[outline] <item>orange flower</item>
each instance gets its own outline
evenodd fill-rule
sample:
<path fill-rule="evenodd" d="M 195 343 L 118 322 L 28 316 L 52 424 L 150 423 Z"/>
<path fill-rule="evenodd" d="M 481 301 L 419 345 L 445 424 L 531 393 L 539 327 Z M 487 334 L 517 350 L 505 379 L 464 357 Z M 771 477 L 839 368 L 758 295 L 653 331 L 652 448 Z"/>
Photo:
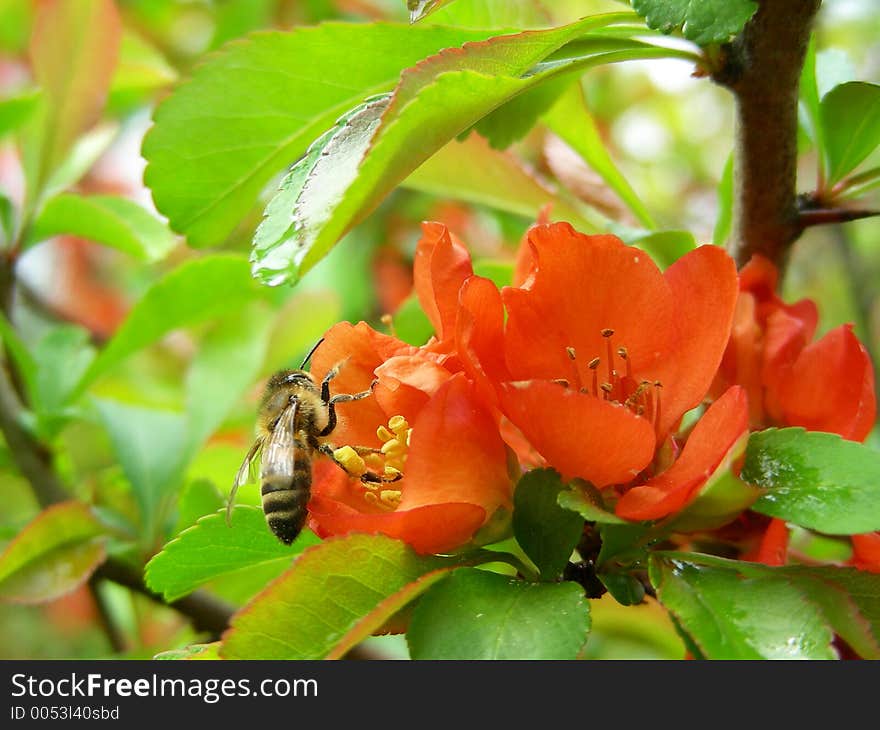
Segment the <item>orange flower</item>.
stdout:
<path fill-rule="evenodd" d="M 365 468 L 382 475 L 386 466 L 400 470 L 404 476 L 398 481 L 375 484 L 353 478 L 327 460 L 316 465 L 309 511 L 311 528 L 321 537 L 357 532 L 377 532 L 406 541 L 421 553 L 448 552 L 467 542 L 499 507 L 510 507 L 512 484 L 507 468 L 507 453 L 493 418 L 476 395 L 473 383 L 464 375 L 443 367 L 449 356 L 414 347 L 377 332 L 365 324 L 342 323 L 331 328 L 313 358 L 312 371 L 319 380 L 336 362 L 346 361 L 337 378 L 332 381 L 332 392 L 353 393 L 368 389 L 374 378 L 378 380 L 371 398 L 337 405 L 339 422 L 332 436 L 336 446 L 353 445 L 382 449 L 382 453 L 364 456 Z"/>
<path fill-rule="evenodd" d="M 847 439 L 862 441 L 871 432 L 876 416 L 876 405 L 873 368 L 866 350 L 853 333 L 850 324 L 838 326 L 813 343 L 818 317 L 816 305 L 809 299 L 786 305 L 775 293 L 778 276 L 777 268 L 764 257 L 755 256 L 740 272 L 740 289 L 730 341 L 725 352 L 713 390 L 720 393 L 734 383 L 742 384 L 749 393 L 750 419 L 753 429 L 769 426 L 801 426 L 808 429 L 836 433 Z"/>
<path fill-rule="evenodd" d="M 700 247 L 662 273 L 645 252 L 627 246 L 614 236 L 585 236 L 564 223 L 534 225 L 516 262 L 518 286 L 499 290 L 489 281 L 473 275 L 467 251 L 439 223 L 426 224 L 416 261 L 416 288 L 439 335 L 434 350 L 451 353 L 484 400 L 500 411 L 499 423 L 506 440 L 522 458 L 529 446 L 567 477 L 582 477 L 599 487 L 643 484 L 647 492 L 675 497 L 655 499 L 652 510 L 642 504 L 633 519 L 652 519 L 679 508 L 697 491 L 745 431 L 746 397 L 739 388 L 705 415 L 714 426 L 695 429 L 679 461 L 652 482 L 644 483 L 670 449 L 662 449 L 684 413 L 699 404 L 709 388 L 727 342 L 737 293 L 736 271 L 732 259 L 720 248 Z M 431 270 L 432 289 L 423 285 Z"/>

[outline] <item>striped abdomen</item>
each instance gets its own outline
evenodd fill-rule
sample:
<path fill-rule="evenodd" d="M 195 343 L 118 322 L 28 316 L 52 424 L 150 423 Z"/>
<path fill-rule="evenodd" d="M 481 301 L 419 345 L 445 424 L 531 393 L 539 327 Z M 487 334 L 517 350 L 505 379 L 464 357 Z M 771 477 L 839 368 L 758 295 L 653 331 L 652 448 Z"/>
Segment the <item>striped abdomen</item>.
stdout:
<path fill-rule="evenodd" d="M 311 462 L 312 450 L 299 439 L 294 439 L 292 452 L 283 459 L 277 459 L 267 464 L 265 457 L 261 466 L 261 485 L 262 505 L 267 523 L 271 531 L 285 544 L 291 544 L 299 534 L 305 523 L 307 515 L 306 507 L 310 497 L 311 479 Z"/>

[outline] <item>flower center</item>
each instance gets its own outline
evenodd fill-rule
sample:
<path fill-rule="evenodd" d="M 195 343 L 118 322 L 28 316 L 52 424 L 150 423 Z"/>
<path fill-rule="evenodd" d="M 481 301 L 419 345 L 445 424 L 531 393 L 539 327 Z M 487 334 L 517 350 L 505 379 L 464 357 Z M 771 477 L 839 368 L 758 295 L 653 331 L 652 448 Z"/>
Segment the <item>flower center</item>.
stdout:
<path fill-rule="evenodd" d="M 600 331 L 606 343 L 605 357 L 595 356 L 585 365 L 590 372 L 590 388 L 586 386 L 581 376 L 581 371 L 575 348 L 570 346 L 565 348 L 568 357 L 571 362 L 572 380 L 561 378 L 554 381 L 566 387 L 572 386 L 577 388 L 580 393 L 589 394 L 628 409 L 636 415 L 644 418 L 653 424 L 656 430 L 659 425 L 661 410 L 661 393 L 662 385 L 661 381 L 635 380 L 632 371 L 632 366 L 627 348 L 621 345 L 615 349 L 612 342 L 615 330 L 607 328 Z M 604 373 L 606 379 L 601 379 Z"/>
<path fill-rule="evenodd" d="M 407 458 L 411 437 L 412 429 L 404 417 L 397 415 L 389 419 L 387 426 L 381 424 L 377 430 L 377 435 L 383 445 L 379 449 L 360 447 L 344 446 L 334 451 L 334 457 L 350 476 L 358 478 L 364 500 L 370 504 L 392 512 L 400 504 L 401 490 L 383 488 L 399 480 L 402 476 L 403 469 Z"/>

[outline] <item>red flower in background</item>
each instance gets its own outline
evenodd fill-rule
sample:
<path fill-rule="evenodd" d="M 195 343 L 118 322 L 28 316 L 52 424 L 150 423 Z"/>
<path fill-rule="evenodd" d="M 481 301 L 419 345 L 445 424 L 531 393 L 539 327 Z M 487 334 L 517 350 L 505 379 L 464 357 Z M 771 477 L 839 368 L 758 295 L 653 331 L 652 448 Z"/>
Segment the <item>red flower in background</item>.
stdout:
<path fill-rule="evenodd" d="M 704 415 L 712 426 L 695 429 L 679 459 L 661 474 L 649 479 L 666 465 L 678 446 L 667 439 L 685 412 L 699 404 L 708 390 L 727 342 L 737 291 L 735 264 L 722 249 L 702 246 L 662 273 L 645 252 L 627 246 L 614 236 L 585 236 L 564 223 L 533 226 L 516 263 L 520 286 L 500 291 L 489 281 L 473 275 L 468 252 L 441 224 L 428 223 L 416 256 L 416 288 L 439 337 L 433 351 L 452 353 L 486 402 L 493 405 L 505 438 L 522 458 L 528 445 L 567 477 L 583 477 L 597 486 L 635 487 L 617 503 L 620 515 L 636 519 L 653 519 L 677 510 L 697 492 L 747 428 L 745 395 L 737 388 Z"/>
<path fill-rule="evenodd" d="M 815 303 L 807 299 L 788 305 L 776 294 L 778 271 L 769 260 L 757 255 L 740 271 L 740 289 L 731 336 L 713 388 L 714 392 L 722 392 L 736 382 L 748 391 L 750 421 L 753 429 L 775 426 L 799 426 L 812 430 L 836 433 L 850 440 L 863 441 L 873 428 L 876 412 L 873 366 L 866 350 L 853 333 L 851 324 L 843 324 L 813 342 L 819 315 Z M 772 519 L 758 548 L 745 558 L 772 565 L 784 565 L 788 546 L 788 530 L 783 520 Z M 853 536 L 853 565 L 880 573 L 880 534 Z"/>
<path fill-rule="evenodd" d="M 813 343 L 818 317 L 816 305 L 809 299 L 788 305 L 775 294 L 779 271 L 769 260 L 755 256 L 740 272 L 740 289 L 730 341 L 725 352 L 713 390 L 720 393 L 733 384 L 741 384 L 748 392 L 752 428 L 771 426 L 800 426 L 812 430 L 836 433 L 847 439 L 861 441 L 871 432 L 876 416 L 873 366 L 866 350 L 853 333 L 850 324 L 838 326 Z"/>

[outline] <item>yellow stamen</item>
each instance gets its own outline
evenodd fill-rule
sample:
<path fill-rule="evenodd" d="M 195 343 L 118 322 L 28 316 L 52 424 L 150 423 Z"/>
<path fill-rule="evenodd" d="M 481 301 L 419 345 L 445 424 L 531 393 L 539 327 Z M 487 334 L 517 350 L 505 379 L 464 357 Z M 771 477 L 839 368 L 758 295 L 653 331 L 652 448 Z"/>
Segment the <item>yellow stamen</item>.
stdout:
<path fill-rule="evenodd" d="M 399 505 L 401 498 L 401 491 L 397 490 L 381 490 L 379 497 L 380 501 L 386 506 L 393 508 L 395 508 Z"/>
<path fill-rule="evenodd" d="M 409 426 L 405 418 L 399 415 L 395 415 L 388 421 L 388 426 L 393 433 L 398 437 L 407 430 Z"/>
<path fill-rule="evenodd" d="M 394 439 L 394 434 L 389 431 L 384 425 L 380 425 L 377 429 L 376 433 L 378 438 L 384 443 Z"/>

